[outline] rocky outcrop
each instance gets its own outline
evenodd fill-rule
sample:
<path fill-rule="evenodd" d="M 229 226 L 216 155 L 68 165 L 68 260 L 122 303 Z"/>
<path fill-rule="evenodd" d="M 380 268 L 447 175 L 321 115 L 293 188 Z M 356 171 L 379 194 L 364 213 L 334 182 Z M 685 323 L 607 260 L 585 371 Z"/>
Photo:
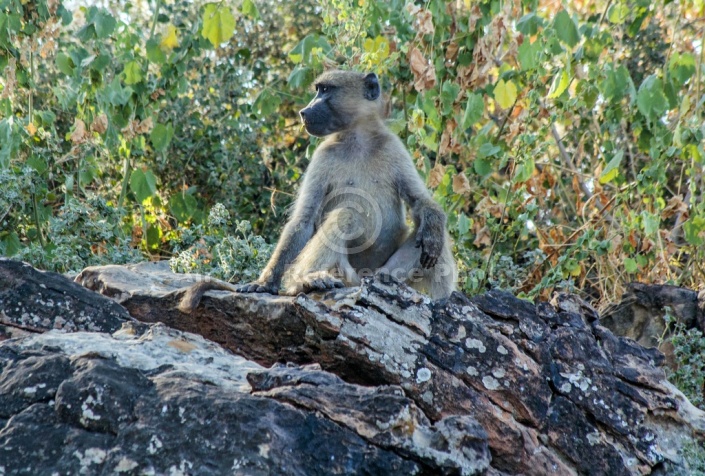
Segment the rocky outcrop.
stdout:
<path fill-rule="evenodd" d="M 652 285 L 634 282 L 629 284 L 619 303 L 608 306 L 601 317 L 601 324 L 609 329 L 617 335 L 629 337 L 645 347 L 658 347 L 661 341 L 672 329 L 668 329 L 665 317 L 668 313 L 674 321 L 680 323 L 687 329 L 695 328 L 705 332 L 705 306 L 704 297 L 692 290 L 669 285 Z"/>
<path fill-rule="evenodd" d="M 369 388 L 348 384 L 315 366 L 297 367 L 276 366 L 268 370 L 199 337 L 155 324 L 138 336 L 129 327 L 112 335 L 85 332 L 69 334 L 52 332 L 5 343 L 0 349 L 0 419 L 6 419 L 0 435 L 0 466 L 2 474 L 244 474 L 248 475 L 407 474 L 439 474 L 449 470 L 476 475 L 488 467 L 490 458 L 484 431 L 469 417 L 449 417 L 432 424 L 398 386 Z"/>
<path fill-rule="evenodd" d="M 68 331 L 94 331 L 113 332 L 121 328 L 124 322 L 133 320 L 125 309 L 112 300 L 98 295 L 56 273 L 38 271 L 30 265 L 0 257 L 0 339 L 53 329 Z"/>
<path fill-rule="evenodd" d="M 77 277 L 77 282 L 118 300 L 140 324 L 128 320 L 119 331 L 34 334 L 0 343 L 0 464 L 7 474 L 23 473 L 25 466 L 35 472 L 110 473 L 123 469 L 130 473 L 341 474 L 678 474 L 689 474 L 682 448 L 699 443 L 705 435 L 705 416 L 664 378 L 661 353 L 615 335 L 600 324 L 597 313 L 573 295 L 560 295 L 551 303 L 532 304 L 496 290 L 472 300 L 456 293 L 448 301 L 435 303 L 403 285 L 366 280 L 360 288 L 337 290 L 321 295 L 286 297 L 211 292 L 191 316 L 175 310 L 183 287 L 203 277 L 174 275 L 161 265 L 145 264 L 136 266 L 88 268 Z M 46 434 L 41 441 L 31 435 Z"/>

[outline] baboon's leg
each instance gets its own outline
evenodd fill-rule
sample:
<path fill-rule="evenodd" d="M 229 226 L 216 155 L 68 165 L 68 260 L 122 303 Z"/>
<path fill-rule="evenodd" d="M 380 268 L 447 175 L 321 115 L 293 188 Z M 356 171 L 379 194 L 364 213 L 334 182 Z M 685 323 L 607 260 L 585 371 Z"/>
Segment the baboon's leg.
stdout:
<path fill-rule="evenodd" d="M 284 281 L 286 294 L 295 294 L 302 292 L 331 289 L 345 285 L 355 285 L 360 283 L 357 274 L 348 261 L 347 244 L 350 239 L 355 237 L 355 233 L 361 231 L 353 213 L 345 209 L 338 209 L 330 212 L 311 239 L 305 246 L 286 274 Z"/>
<path fill-rule="evenodd" d="M 447 237 L 446 243 L 436 265 L 429 269 L 422 268 L 420 263 L 421 251 L 415 244 L 415 233 L 412 232 L 402 245 L 379 270 L 379 272 L 390 275 L 397 279 L 405 282 L 415 289 L 428 294 L 434 299 L 440 299 L 448 297 L 455 290 L 458 276 L 455 261 L 452 255 L 450 241 Z"/>

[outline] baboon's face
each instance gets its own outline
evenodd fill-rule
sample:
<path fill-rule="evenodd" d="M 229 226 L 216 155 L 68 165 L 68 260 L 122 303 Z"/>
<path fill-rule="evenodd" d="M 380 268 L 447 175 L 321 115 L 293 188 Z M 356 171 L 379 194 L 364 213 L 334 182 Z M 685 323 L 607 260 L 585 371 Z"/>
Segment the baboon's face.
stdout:
<path fill-rule="evenodd" d="M 345 130 L 351 127 L 361 119 L 374 115 L 378 115 L 381 109 L 380 88 L 377 77 L 374 73 L 367 74 L 345 71 L 331 71 L 323 74 L 315 81 L 316 95 L 306 108 L 300 110 L 300 117 L 308 133 L 314 136 L 320 137 Z"/>

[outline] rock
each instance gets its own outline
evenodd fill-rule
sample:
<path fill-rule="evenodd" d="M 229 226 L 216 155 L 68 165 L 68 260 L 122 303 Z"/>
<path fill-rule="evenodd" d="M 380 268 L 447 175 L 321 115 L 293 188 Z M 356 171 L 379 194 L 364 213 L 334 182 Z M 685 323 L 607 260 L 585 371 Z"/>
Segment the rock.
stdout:
<path fill-rule="evenodd" d="M 600 324 L 609 329 L 617 335 L 628 337 L 647 347 L 658 347 L 666 356 L 668 362 L 671 367 L 675 367 L 672 347 L 669 342 L 662 342 L 663 339 L 669 337 L 675 323 L 683 325 L 685 329 L 695 328 L 705 333 L 705 299 L 695 291 L 670 285 L 650 285 L 636 282 L 628 284 L 627 291 L 623 295 L 620 302 L 609 306 L 600 317 Z M 668 330 L 665 318 L 667 312 L 674 321 Z"/>
<path fill-rule="evenodd" d="M 96 294 L 56 273 L 38 271 L 28 264 L 0 257 L 0 341 L 5 339 L 53 329 L 68 331 L 92 331 L 113 332 L 121 328 L 123 322 L 135 322 L 126 309 L 112 300 Z"/>
<path fill-rule="evenodd" d="M 186 474 L 301 475 L 482 474 L 489 466 L 490 457 L 484 430 L 469 416 L 450 416 L 432 424 L 399 386 L 370 388 L 349 384 L 315 366 L 304 367 L 279 365 L 268 370 L 200 337 L 155 323 L 140 335 L 131 325 L 113 334 L 81 332 L 70 334 L 53 331 L 0 343 L 0 445 L 0 474 Z"/>
<path fill-rule="evenodd" d="M 306 410 L 325 404 L 324 417 L 370 441 L 427 468 L 450 470 L 480 471 L 484 460 L 480 426 L 486 434 L 492 458 L 489 474 L 565 475 L 580 474 L 671 474 L 688 471 L 682 448 L 701 443 L 705 434 L 705 416 L 665 379 L 662 354 L 615 335 L 604 326 L 595 311 L 574 295 L 560 295 L 551 303 L 532 304 L 496 290 L 470 300 L 457 292 L 446 302 L 434 302 L 403 285 L 365 280 L 361 287 L 293 297 L 217 292 L 208 293 L 193 315 L 183 315 L 175 309 L 183 290 L 176 290 L 176 277 L 126 267 L 86 268 L 76 280 L 96 290 L 110 290 L 137 319 L 149 322 L 161 321 L 171 327 L 203 335 L 242 356 L 267 367 L 282 361 L 303 365 L 314 363 L 343 380 L 329 380 L 325 390 L 312 383 L 308 367 L 286 377 L 279 376 L 281 366 L 249 375 L 255 396 L 273 398 Z M 424 439 L 446 438 L 444 445 L 427 445 L 426 451 L 376 422 L 412 421 L 423 426 Z M 347 401 L 362 401 L 386 398 L 393 418 L 376 418 L 373 412 L 349 407 Z M 402 396 L 417 408 L 402 418 L 398 416 Z M 434 453 L 452 441 L 459 452 Z M 297 381 L 296 396 L 286 383 L 286 378 Z"/>

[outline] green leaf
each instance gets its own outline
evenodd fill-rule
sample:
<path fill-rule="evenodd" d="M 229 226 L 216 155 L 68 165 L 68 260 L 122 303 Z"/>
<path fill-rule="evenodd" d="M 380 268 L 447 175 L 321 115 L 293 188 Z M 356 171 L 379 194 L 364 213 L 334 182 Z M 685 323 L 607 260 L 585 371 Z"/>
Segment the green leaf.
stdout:
<path fill-rule="evenodd" d="M 155 223 L 150 223 L 148 226 L 145 238 L 145 241 L 148 249 L 152 250 L 156 250 L 160 247 L 161 239 L 163 233 L 159 226 Z"/>
<path fill-rule="evenodd" d="M 152 38 L 147 41 L 146 45 L 147 57 L 151 62 L 159 64 L 163 64 L 166 60 L 166 55 L 162 50 L 160 46 L 160 40 L 156 38 Z"/>
<path fill-rule="evenodd" d="M 309 65 L 315 65 L 314 57 L 313 54 L 314 50 L 319 48 L 325 54 L 329 53 L 332 48 L 324 38 L 314 34 L 312 34 L 307 36 L 290 51 L 288 55 L 291 61 L 296 64 L 302 63 Z"/>
<path fill-rule="evenodd" d="M 232 12 L 221 3 L 210 3 L 205 5 L 203 17 L 203 25 L 201 33 L 203 37 L 209 40 L 214 47 L 218 47 L 222 43 L 229 40 L 233 35 L 235 27 L 235 20 Z"/>
<path fill-rule="evenodd" d="M 252 108 L 255 114 L 259 117 L 263 117 L 268 116 L 275 112 L 279 107 L 281 103 L 281 98 L 269 88 L 265 88 L 254 101 Z"/>
<path fill-rule="evenodd" d="M 123 71 L 125 79 L 124 78 L 125 84 L 129 85 L 139 83 L 142 79 L 142 71 L 140 66 L 137 61 L 129 61 L 125 66 Z"/>
<path fill-rule="evenodd" d="M 653 121 L 657 119 L 664 114 L 667 109 L 668 104 L 667 99 L 664 93 L 662 80 L 655 75 L 649 75 L 641 84 L 637 93 L 637 107 L 642 114 Z"/>
<path fill-rule="evenodd" d="M 641 214 L 642 220 L 642 224 L 644 231 L 647 236 L 652 236 L 656 234 L 659 229 L 660 221 L 660 215 L 650 213 L 644 210 Z"/>
<path fill-rule="evenodd" d="M 635 273 L 638 271 L 638 267 L 636 261 L 632 258 L 626 258 L 624 261 L 624 266 L 625 270 L 629 273 Z"/>
<path fill-rule="evenodd" d="M 115 19 L 107 10 L 101 8 L 97 10 L 97 11 L 92 20 L 95 28 L 96 36 L 99 39 L 103 39 L 109 37 L 114 31 L 117 23 Z"/>
<path fill-rule="evenodd" d="M 548 96 L 549 99 L 557 98 L 566 91 L 570 83 L 570 77 L 566 69 L 562 68 L 554 77 Z"/>
<path fill-rule="evenodd" d="M 91 63 L 91 69 L 99 72 L 103 70 L 110 64 L 111 60 L 110 56 L 102 54 L 96 57 Z"/>
<path fill-rule="evenodd" d="M 492 173 L 493 169 L 492 166 L 491 161 L 481 158 L 476 158 L 473 164 L 474 169 L 477 174 L 484 177 Z"/>
<path fill-rule="evenodd" d="M 314 78 L 314 73 L 312 67 L 297 65 L 294 69 L 290 74 L 287 80 L 290 87 L 296 89 L 300 89 L 304 88 L 308 86 L 313 82 Z"/>
<path fill-rule="evenodd" d="M 572 48 L 579 42 L 580 36 L 578 30 L 574 21 L 566 11 L 567 10 L 561 10 L 556 16 L 554 22 L 553 27 L 558 38 L 568 45 Z"/>
<path fill-rule="evenodd" d="M 71 11 L 65 8 L 65 7 L 62 2 L 57 9 L 57 14 L 62 20 L 62 25 L 64 26 L 68 26 L 72 21 L 73 20 L 73 16 Z"/>
<path fill-rule="evenodd" d="M 155 150 L 160 151 L 165 150 L 168 146 L 174 134 L 174 127 L 170 124 L 163 124 L 159 123 L 155 125 L 150 134 L 150 139 Z"/>
<path fill-rule="evenodd" d="M 693 215 L 685 222 L 683 226 L 685 238 L 691 245 L 700 246 L 705 243 L 705 239 L 703 235 L 705 235 L 705 217 L 698 215 Z"/>
<path fill-rule="evenodd" d="M 128 87 L 123 88 L 118 78 L 116 76 L 111 83 L 106 87 L 104 91 L 105 97 L 109 103 L 115 106 L 124 106 L 128 102 L 133 91 L 132 88 Z"/>
<path fill-rule="evenodd" d="M 518 165 L 514 178 L 514 183 L 521 183 L 526 181 L 530 179 L 535 169 L 535 164 L 533 159 L 529 158 L 523 162 Z"/>
<path fill-rule="evenodd" d="M 198 204 L 196 199 L 192 195 L 185 192 L 181 192 L 171 196 L 169 203 L 169 207 L 172 214 L 177 220 L 180 223 L 185 223 L 193 218 L 198 210 Z"/>
<path fill-rule="evenodd" d="M 90 184 L 97 177 L 96 170 L 89 166 L 85 166 L 80 169 L 78 179 L 79 177 L 79 187 L 84 188 Z"/>
<path fill-rule="evenodd" d="M 52 125 L 56 121 L 56 116 L 54 112 L 50 110 L 40 110 L 35 112 L 36 116 L 40 119 L 42 126 L 48 127 Z"/>
<path fill-rule="evenodd" d="M 481 119 L 484 113 L 484 108 L 485 106 L 483 98 L 481 94 L 469 93 L 468 95 L 466 107 L 462 122 L 463 129 L 468 129 Z"/>
<path fill-rule="evenodd" d="M 255 20 L 259 19 L 260 15 L 258 10 L 255 4 L 252 0 L 244 0 L 241 6 L 240 12 L 245 15 Z"/>
<path fill-rule="evenodd" d="M 602 172 L 599 178 L 599 182 L 602 184 L 608 183 L 617 177 L 619 173 L 619 166 L 623 158 L 623 151 L 619 150 L 613 157 Z"/>
<path fill-rule="evenodd" d="M 471 218 L 470 220 L 465 213 L 460 213 L 458 217 L 457 228 L 460 236 L 466 235 L 469 231 L 472 224 Z"/>
<path fill-rule="evenodd" d="M 494 97 L 501 108 L 506 109 L 513 106 L 517 98 L 517 88 L 513 82 L 514 81 L 509 80 L 505 82 L 503 79 L 500 79 L 495 86 L 494 91 Z"/>
<path fill-rule="evenodd" d="M 446 81 L 442 87 L 441 94 L 442 114 L 447 115 L 451 114 L 453 109 L 453 105 L 457 97 L 460 90 L 460 86 L 459 85 L 449 81 Z"/>
<path fill-rule="evenodd" d="M 630 11 L 629 7 L 625 4 L 621 3 L 610 5 L 607 13 L 607 17 L 610 22 L 614 24 L 622 24 L 628 18 Z"/>
<path fill-rule="evenodd" d="M 69 56 L 62 52 L 57 54 L 56 61 L 57 68 L 64 74 L 69 76 L 73 74 L 74 68 L 73 62 Z"/>
<path fill-rule="evenodd" d="M 8 25 L 9 21 L 9 17 L 4 13 L 0 12 L 0 46 L 7 48 L 11 45 Z"/>
<path fill-rule="evenodd" d="M 631 78 L 628 71 L 624 66 L 621 65 L 615 69 L 609 66 L 606 69 L 607 71 L 605 79 L 600 85 L 600 91 L 606 98 L 616 102 L 623 98 L 631 84 Z"/>
<path fill-rule="evenodd" d="M 533 36 L 537 34 L 540 27 L 542 27 L 544 22 L 542 18 L 532 12 L 525 15 L 516 23 L 516 29 L 526 36 Z"/>
<path fill-rule="evenodd" d="M 2 237 L 0 241 L 0 255 L 10 257 L 16 254 L 20 250 L 21 244 L 19 237 L 16 232 L 11 232 Z"/>
<path fill-rule="evenodd" d="M 486 142 L 478 148 L 477 153 L 479 158 L 483 158 L 493 156 L 501 152 L 501 148 L 499 146 L 491 144 L 490 142 Z"/>
<path fill-rule="evenodd" d="M 140 169 L 135 169 L 130 176 L 130 188 L 139 203 L 141 204 L 156 193 L 156 178 L 149 169 L 145 172 Z"/>
<path fill-rule="evenodd" d="M 542 43 L 539 39 L 532 43 L 526 37 L 524 41 L 518 49 L 518 60 L 523 71 L 534 69 L 540 64 L 540 56 L 542 52 Z"/>
<path fill-rule="evenodd" d="M 696 64 L 694 56 L 689 53 L 685 53 L 681 54 L 676 52 L 671 57 L 669 61 L 669 74 L 677 81 L 679 86 L 681 86 L 692 77 L 696 70 Z"/>

